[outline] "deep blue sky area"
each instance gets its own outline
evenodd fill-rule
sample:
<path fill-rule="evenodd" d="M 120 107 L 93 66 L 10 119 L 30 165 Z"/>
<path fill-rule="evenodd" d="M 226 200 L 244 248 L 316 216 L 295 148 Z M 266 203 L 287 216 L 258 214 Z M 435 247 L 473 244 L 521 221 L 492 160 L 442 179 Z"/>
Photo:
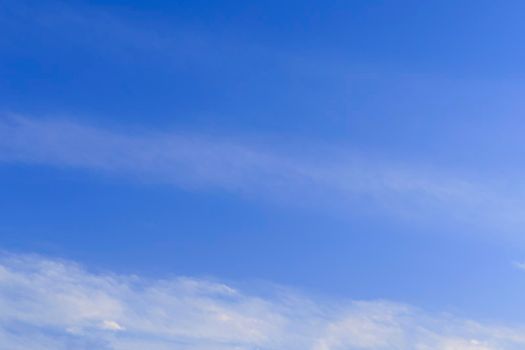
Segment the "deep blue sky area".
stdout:
<path fill-rule="evenodd" d="M 525 273 L 519 262 L 525 259 L 524 113 L 525 109 L 525 3 L 520 1 L 86 1 L 0 1 L 0 249 L 11 252 L 38 254 L 77 261 L 92 270 L 160 278 L 175 275 L 218 279 L 239 284 L 275 283 L 318 295 L 359 300 L 391 300 L 429 310 L 454 313 L 463 317 L 523 323 Z"/>

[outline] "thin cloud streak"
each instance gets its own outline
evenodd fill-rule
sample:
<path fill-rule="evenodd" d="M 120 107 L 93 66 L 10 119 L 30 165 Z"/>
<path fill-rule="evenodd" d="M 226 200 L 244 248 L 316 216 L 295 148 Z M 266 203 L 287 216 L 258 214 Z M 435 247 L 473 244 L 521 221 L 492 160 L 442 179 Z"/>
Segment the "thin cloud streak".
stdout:
<path fill-rule="evenodd" d="M 219 282 L 185 277 L 153 280 L 134 276 L 111 274 L 95 274 L 72 262 L 36 256 L 4 253 L 0 261 L 0 341 L 4 347 L 15 350 L 22 349 L 54 350 L 61 349 L 149 349 L 153 350 L 174 349 L 260 349 L 343 350 L 341 349 L 468 350 L 522 349 L 525 344 L 522 327 L 506 327 L 459 319 L 449 315 L 431 315 L 408 305 L 382 301 L 316 300 L 280 287 L 263 296 L 249 293 Z"/>
<path fill-rule="evenodd" d="M 525 270 L 525 262 L 513 262 L 513 266 L 518 269 L 521 270 Z"/>
<path fill-rule="evenodd" d="M 216 138 L 164 132 L 135 134 L 112 131 L 63 120 L 42 120 L 20 117 L 5 117 L 0 120 L 0 161 L 83 169 L 116 176 L 122 176 L 144 182 L 157 183 L 192 189 L 219 189 L 247 195 L 300 203 L 315 203 L 334 208 L 348 208 L 360 206 L 383 207 L 383 212 L 409 218 L 432 219 L 439 217 L 485 225 L 492 223 L 506 230 L 522 224 L 523 201 L 517 195 L 496 190 L 481 183 L 468 180 L 444 171 L 369 159 L 324 154 L 330 161 L 307 155 L 291 156 L 285 152 L 271 151 L 245 143 Z"/>

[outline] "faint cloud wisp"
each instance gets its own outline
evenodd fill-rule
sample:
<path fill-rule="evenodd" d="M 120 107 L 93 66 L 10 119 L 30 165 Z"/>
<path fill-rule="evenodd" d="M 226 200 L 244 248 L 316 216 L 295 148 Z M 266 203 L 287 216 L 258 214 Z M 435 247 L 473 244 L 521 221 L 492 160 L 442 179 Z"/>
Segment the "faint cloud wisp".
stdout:
<path fill-rule="evenodd" d="M 169 132 L 122 133 L 64 120 L 47 120 L 14 116 L 0 118 L 0 161 L 89 170 L 108 175 L 131 178 L 146 183 L 159 183 L 196 190 L 219 189 L 250 196 L 330 208 L 357 208 L 369 206 L 388 214 L 415 219 L 421 218 L 430 220 L 443 219 L 463 221 L 489 227 L 491 223 L 508 230 L 520 224 L 525 205 L 519 194 L 498 190 L 479 181 L 470 180 L 447 171 L 415 165 L 397 163 L 364 157 L 348 156 L 348 152 L 338 151 L 334 154 L 291 154 L 274 146 L 270 150 L 247 142 L 234 141 L 230 139 Z"/>

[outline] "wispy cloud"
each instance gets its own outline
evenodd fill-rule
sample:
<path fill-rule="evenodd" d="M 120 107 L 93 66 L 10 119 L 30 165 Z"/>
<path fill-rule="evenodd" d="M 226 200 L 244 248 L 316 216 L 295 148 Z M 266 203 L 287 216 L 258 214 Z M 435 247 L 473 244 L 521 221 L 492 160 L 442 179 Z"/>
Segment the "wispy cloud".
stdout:
<path fill-rule="evenodd" d="M 47 120 L 18 117 L 2 117 L 0 121 L 0 161 L 84 169 L 143 181 L 196 189 L 216 188 L 256 196 L 294 201 L 300 203 L 321 203 L 330 207 L 344 207 L 373 205 L 382 207 L 384 212 L 393 212 L 415 218 L 427 216 L 431 218 L 442 217 L 474 223 L 497 223 L 498 227 L 505 229 L 521 223 L 520 218 L 525 206 L 518 193 L 501 190 L 479 181 L 473 181 L 449 171 L 416 165 L 398 163 L 346 154 L 342 151 L 297 155 L 274 146 L 270 147 L 256 146 L 250 142 L 241 142 L 230 139 L 169 132 L 133 133 L 117 132 L 64 120 Z"/>
<path fill-rule="evenodd" d="M 274 185 L 280 181 L 287 183 L 304 177 L 301 169 L 286 159 L 282 158 L 224 140 L 182 135 L 174 133 L 154 133 L 137 135 L 118 133 L 65 121 L 42 121 L 17 117 L 3 120 L 0 126 L 0 159 L 7 161 L 23 162 L 66 167 L 84 168 L 109 173 L 132 176 L 140 180 L 164 183 L 180 186 L 217 187 L 232 189 L 247 189 L 263 185 L 267 181 Z"/>
<path fill-rule="evenodd" d="M 517 262 L 513 262 L 513 266 L 518 269 L 523 270 L 525 270 L 525 262 L 521 262 L 515 261 Z"/>
<path fill-rule="evenodd" d="M 15 350 L 20 349 L 139 349 L 291 349 L 331 350 L 348 349 L 467 350 L 522 349 L 525 344 L 524 329 L 489 325 L 448 315 L 432 315 L 410 306 L 383 301 L 316 300 L 280 287 L 264 296 L 246 292 L 225 284 L 194 278 L 145 279 L 135 276 L 90 273 L 75 263 L 36 256 L 4 254 L 0 261 L 0 342 L 3 347 Z"/>

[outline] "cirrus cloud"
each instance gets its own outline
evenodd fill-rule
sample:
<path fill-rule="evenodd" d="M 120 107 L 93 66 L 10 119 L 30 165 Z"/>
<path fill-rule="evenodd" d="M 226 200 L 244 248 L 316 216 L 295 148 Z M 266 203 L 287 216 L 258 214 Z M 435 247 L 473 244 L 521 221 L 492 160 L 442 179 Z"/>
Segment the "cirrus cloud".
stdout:
<path fill-rule="evenodd" d="M 3 254 L 0 265 L 0 342 L 3 347 L 15 350 L 22 349 L 145 349 L 157 350 L 172 349 L 269 349 L 300 349 L 323 350 L 358 349 L 469 350 L 521 349 L 525 344 L 524 328 L 494 325 L 456 318 L 447 314 L 429 314 L 408 305 L 384 301 L 360 301 L 312 298 L 280 287 L 264 295 L 244 291 L 220 282 L 186 277 L 159 279 L 148 279 L 130 275 L 91 273 L 74 262 L 29 255 Z"/>
<path fill-rule="evenodd" d="M 150 183 L 157 183 L 193 190 L 220 190 L 255 197 L 346 212 L 373 208 L 374 212 L 406 218 L 439 221 L 458 221 L 476 225 L 481 229 L 497 228 L 499 232 L 516 230 L 523 227 L 523 213 L 525 206 L 519 189 L 506 186 L 509 180 L 468 177 L 450 169 L 439 169 L 419 164 L 400 163 L 357 155 L 343 147 L 331 147 L 332 151 L 288 152 L 285 145 L 263 146 L 233 138 L 208 137 L 204 135 L 172 132 L 149 132 L 133 133 L 119 132 L 62 119 L 41 119 L 16 116 L 0 116 L 0 163 L 19 163 L 77 169 Z"/>

